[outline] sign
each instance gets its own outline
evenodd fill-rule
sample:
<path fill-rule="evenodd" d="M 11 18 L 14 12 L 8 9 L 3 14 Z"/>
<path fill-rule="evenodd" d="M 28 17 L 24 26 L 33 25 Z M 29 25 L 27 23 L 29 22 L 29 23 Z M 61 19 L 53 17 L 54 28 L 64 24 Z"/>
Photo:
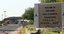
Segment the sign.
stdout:
<path fill-rule="evenodd" d="M 60 3 L 44 3 L 40 4 L 35 4 L 35 8 L 34 12 L 35 10 L 34 15 L 35 15 L 34 18 L 34 23 L 35 27 L 40 28 L 61 28 L 62 26 L 62 11 L 61 7 L 62 9 L 62 4 Z M 35 17 L 37 12 L 38 16 L 39 17 Z"/>

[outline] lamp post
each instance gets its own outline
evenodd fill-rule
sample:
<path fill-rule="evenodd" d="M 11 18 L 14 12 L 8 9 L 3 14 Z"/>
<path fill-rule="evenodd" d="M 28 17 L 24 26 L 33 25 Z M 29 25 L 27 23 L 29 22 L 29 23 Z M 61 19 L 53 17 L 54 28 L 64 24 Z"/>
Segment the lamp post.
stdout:
<path fill-rule="evenodd" d="M 1 14 L 2 18 L 3 20 L 3 14 Z"/>
<path fill-rule="evenodd" d="M 6 18 L 6 11 L 4 11 L 4 18 Z"/>

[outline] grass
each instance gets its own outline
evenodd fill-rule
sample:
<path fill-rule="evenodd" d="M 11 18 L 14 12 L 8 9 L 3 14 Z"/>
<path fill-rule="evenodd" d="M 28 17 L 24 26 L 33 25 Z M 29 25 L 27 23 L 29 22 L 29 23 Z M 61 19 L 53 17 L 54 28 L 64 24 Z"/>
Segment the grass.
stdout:
<path fill-rule="evenodd" d="M 54 32 L 53 30 L 42 30 L 41 33 L 44 34 L 58 34 L 58 32 Z M 64 30 L 60 31 L 63 33 L 60 34 L 64 34 Z"/>
<path fill-rule="evenodd" d="M 26 27 L 29 31 L 33 32 L 31 31 L 37 31 L 34 27 L 34 25 L 27 25 L 27 26 L 21 29 L 22 34 L 26 34 L 25 29 Z M 56 32 L 51 31 L 53 30 L 47 30 L 45 29 L 40 32 L 43 34 L 59 34 Z M 64 30 L 60 31 L 63 33 L 61 34 L 64 34 Z"/>
<path fill-rule="evenodd" d="M 62 34 L 64 34 L 64 30 L 62 30 Z"/>
<path fill-rule="evenodd" d="M 25 29 L 25 27 L 21 29 L 22 34 L 26 34 Z"/>
<path fill-rule="evenodd" d="M 43 34 L 59 34 L 56 32 L 51 31 L 53 30 L 47 30 L 45 29 L 40 32 Z M 27 27 L 29 31 L 38 31 L 36 30 L 35 30 L 34 25 L 29 25 L 25 26 Z M 64 34 L 64 30 L 60 32 L 62 32 L 62 34 Z"/>
<path fill-rule="evenodd" d="M 34 25 L 28 25 L 26 26 L 29 31 L 36 31 L 36 28 L 35 30 Z"/>

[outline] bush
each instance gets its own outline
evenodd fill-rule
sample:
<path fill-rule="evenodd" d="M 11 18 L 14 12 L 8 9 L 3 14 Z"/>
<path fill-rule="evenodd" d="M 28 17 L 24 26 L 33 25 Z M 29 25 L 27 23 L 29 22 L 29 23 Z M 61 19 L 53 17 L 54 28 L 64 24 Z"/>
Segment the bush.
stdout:
<path fill-rule="evenodd" d="M 33 20 L 30 20 L 29 22 L 30 24 L 34 24 Z"/>

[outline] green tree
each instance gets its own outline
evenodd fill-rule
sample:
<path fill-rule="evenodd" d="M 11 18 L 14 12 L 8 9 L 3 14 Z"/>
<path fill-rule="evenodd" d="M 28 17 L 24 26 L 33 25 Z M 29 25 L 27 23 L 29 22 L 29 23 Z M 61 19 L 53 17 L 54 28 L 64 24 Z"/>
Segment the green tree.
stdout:
<path fill-rule="evenodd" d="M 56 2 L 62 2 L 62 0 L 56 0 Z"/>
<path fill-rule="evenodd" d="M 61 2 L 64 2 L 64 0 L 61 0 Z"/>
<path fill-rule="evenodd" d="M 56 0 L 40 0 L 41 3 L 45 3 L 56 2 Z"/>
<path fill-rule="evenodd" d="M 56 2 L 64 2 L 64 0 L 40 0 L 41 3 L 45 3 Z"/>
<path fill-rule="evenodd" d="M 34 20 L 34 8 L 30 8 L 26 9 L 24 14 L 21 16 L 25 19 L 32 20 Z"/>

